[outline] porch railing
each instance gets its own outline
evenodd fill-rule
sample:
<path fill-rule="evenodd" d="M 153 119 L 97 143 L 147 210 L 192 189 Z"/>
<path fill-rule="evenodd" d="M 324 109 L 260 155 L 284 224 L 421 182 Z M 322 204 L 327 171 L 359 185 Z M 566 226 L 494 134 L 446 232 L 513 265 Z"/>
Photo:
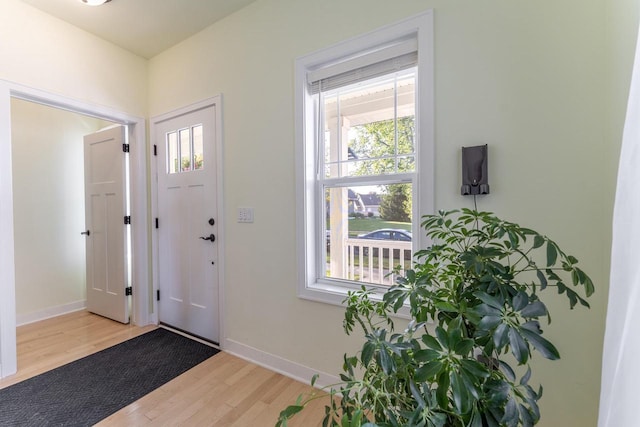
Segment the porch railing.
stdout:
<path fill-rule="evenodd" d="M 411 265 L 412 243 L 408 242 L 391 240 L 379 240 L 350 238 L 345 240 L 346 251 L 345 255 L 346 259 L 343 265 L 346 270 L 343 276 L 347 279 L 390 286 L 394 284 L 396 276 L 394 269 L 399 266 L 399 273 L 404 274 L 405 269 Z"/>

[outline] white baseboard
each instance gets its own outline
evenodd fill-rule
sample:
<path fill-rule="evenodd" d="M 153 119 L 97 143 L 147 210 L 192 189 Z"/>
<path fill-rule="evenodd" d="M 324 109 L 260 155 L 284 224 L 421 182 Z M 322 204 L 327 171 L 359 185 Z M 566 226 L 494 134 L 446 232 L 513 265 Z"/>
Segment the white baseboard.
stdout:
<path fill-rule="evenodd" d="M 321 372 L 300 364 L 246 345 L 230 339 L 226 339 L 223 343 L 222 349 L 226 352 L 296 380 L 309 385 L 311 380 L 314 375 L 318 374 L 319 376 L 315 384 L 316 387 L 320 388 L 341 382 L 339 377 L 327 373 Z"/>
<path fill-rule="evenodd" d="M 18 314 L 16 317 L 16 325 L 19 326 L 28 324 L 69 313 L 82 310 L 86 308 L 86 300 L 82 300 L 62 305 L 51 307 L 34 312 L 23 314 Z"/>

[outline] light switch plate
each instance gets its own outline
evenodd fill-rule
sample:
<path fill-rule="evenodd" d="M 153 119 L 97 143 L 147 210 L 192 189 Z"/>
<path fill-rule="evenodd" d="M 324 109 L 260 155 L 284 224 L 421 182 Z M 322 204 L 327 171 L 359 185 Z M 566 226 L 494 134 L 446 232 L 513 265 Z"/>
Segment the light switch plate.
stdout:
<path fill-rule="evenodd" d="M 250 207 L 239 207 L 238 210 L 238 222 L 241 223 L 253 223 L 254 221 L 254 209 Z"/>

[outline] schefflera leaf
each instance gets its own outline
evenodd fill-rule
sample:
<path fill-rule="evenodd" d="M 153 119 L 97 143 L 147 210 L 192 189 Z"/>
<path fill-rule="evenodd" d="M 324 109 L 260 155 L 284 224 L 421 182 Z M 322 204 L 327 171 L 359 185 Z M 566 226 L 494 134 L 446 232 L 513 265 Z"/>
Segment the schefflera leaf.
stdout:
<path fill-rule="evenodd" d="M 560 355 L 556 347 L 550 342 L 541 336 L 542 332 L 537 321 L 531 321 L 522 325 L 519 329 L 520 334 L 531 343 L 534 348 L 544 357 L 551 360 L 556 360 L 560 358 Z"/>

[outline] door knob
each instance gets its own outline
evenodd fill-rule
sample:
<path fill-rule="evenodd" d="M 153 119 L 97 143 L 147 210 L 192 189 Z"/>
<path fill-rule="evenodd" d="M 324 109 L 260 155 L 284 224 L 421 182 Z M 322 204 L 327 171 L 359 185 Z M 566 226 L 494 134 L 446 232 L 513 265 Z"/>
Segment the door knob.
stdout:
<path fill-rule="evenodd" d="M 215 237 L 214 234 L 211 234 L 207 237 L 200 237 L 200 239 L 213 242 L 215 241 Z"/>
<path fill-rule="evenodd" d="M 81 236 L 82 235 L 90 236 L 90 230 L 86 230 L 88 231 L 81 232 Z"/>

